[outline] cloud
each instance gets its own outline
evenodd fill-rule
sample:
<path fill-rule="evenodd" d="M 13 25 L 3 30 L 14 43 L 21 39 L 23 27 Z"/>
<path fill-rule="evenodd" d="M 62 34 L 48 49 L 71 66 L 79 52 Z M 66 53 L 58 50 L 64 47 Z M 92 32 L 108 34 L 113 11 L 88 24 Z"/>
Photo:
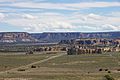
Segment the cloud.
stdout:
<path fill-rule="evenodd" d="M 62 2 L 56 1 L 56 3 L 51 1 L 45 0 L 0 0 L 0 22 L 1 22 L 8 25 L 21 28 L 21 30 L 23 30 L 31 32 L 35 32 L 54 31 L 95 31 L 114 30 L 120 30 L 120 13 L 119 11 L 115 12 L 112 12 L 116 10 L 112 10 L 114 6 L 114 9 L 120 7 L 120 2 L 96 2 L 93 0 L 89 2 L 87 1 L 82 1 L 84 2 L 77 1 L 77 3 L 76 4 L 74 0 L 73 2 L 75 3 Z M 105 11 L 107 6 L 108 8 L 109 6 L 109 11 L 107 12 Z M 98 11 L 91 10 L 91 8 L 93 8 Z M 102 15 L 96 14 L 100 12 L 100 13 Z M 87 9 L 88 11 L 84 10 Z M 102 8 L 103 10 L 100 9 Z M 102 12 L 99 11 L 104 11 Z M 98 10 L 99 9 L 101 10 Z M 83 13 L 80 13 L 81 12 Z"/>
<path fill-rule="evenodd" d="M 13 2 L 10 4 L 7 3 L 1 4 L 0 5 L 1 6 L 5 7 L 4 6 L 8 7 L 23 8 L 27 8 L 25 9 L 29 8 L 36 9 L 34 8 L 39 9 L 53 9 L 60 10 L 58 9 L 62 10 L 60 9 L 65 10 L 77 10 L 89 8 L 94 8 L 109 7 L 119 7 L 120 6 L 120 2 L 88 2 L 74 3 L 57 3 L 43 2 L 36 2 L 27 0 L 27 1 L 13 0 L 14 1 L 6 0 L 5 1 Z M 5 2 L 3 1 L 2 1 L 0 2 Z"/>
<path fill-rule="evenodd" d="M 40 32 L 49 31 L 58 31 L 65 30 L 63 31 L 69 30 L 73 28 L 71 24 L 65 22 L 59 21 L 52 21 L 48 22 L 45 22 L 37 24 L 31 24 L 27 27 L 23 28 L 28 31 L 32 31 L 37 32 L 35 31 L 39 32 L 42 31 Z"/>
<path fill-rule="evenodd" d="M 34 19 L 38 17 L 28 14 L 26 14 L 22 15 L 23 18 L 30 19 Z"/>
<path fill-rule="evenodd" d="M 97 31 L 100 31 L 113 30 L 113 31 L 120 30 L 120 22 L 119 24 L 120 20 L 120 17 L 117 17 L 103 16 L 92 13 L 86 15 L 86 14 L 75 13 L 71 19 L 70 17 L 70 22 L 76 26 L 78 27 L 75 27 L 79 29 L 80 30 Z"/>
<path fill-rule="evenodd" d="M 59 16 L 55 16 L 52 14 L 38 15 L 36 19 L 36 16 L 28 14 L 23 14 L 22 16 L 24 17 L 13 19 L 15 18 L 11 19 L 11 18 L 4 21 L 5 23 L 15 26 L 20 27 L 25 30 L 28 31 L 32 32 L 35 31 L 33 32 L 48 31 L 54 31 L 65 30 L 63 31 L 71 29 L 74 27 L 70 24 L 72 23 L 70 23 L 62 17 L 62 18 Z M 17 15 L 16 15 L 17 17 L 19 16 Z"/>
<path fill-rule="evenodd" d="M 0 18 L 4 18 L 6 16 L 2 13 L 0 13 Z"/>
<path fill-rule="evenodd" d="M 2 21 L 5 17 L 6 16 L 2 13 L 0 13 L 0 22 L 2 22 Z"/>
<path fill-rule="evenodd" d="M 120 3 L 118 2 L 91 2 L 87 3 L 89 2 L 74 3 L 51 3 L 47 2 L 41 3 L 43 2 L 39 3 L 32 2 L 26 1 L 28 2 L 19 2 L 10 4 L 6 4 L 0 5 L 3 6 L 3 5 L 6 6 L 4 5 L 8 6 L 22 8 L 35 8 L 50 9 L 57 9 L 72 10 L 77 10 L 87 8 L 94 8 L 97 7 L 95 8 L 103 7 L 107 7 L 120 6 Z"/>
<path fill-rule="evenodd" d="M 64 5 L 66 4 L 62 4 L 56 3 L 57 4 L 51 3 L 40 3 L 28 2 L 24 3 L 23 2 L 19 3 L 16 3 L 11 5 L 7 5 L 10 6 L 22 8 L 36 8 L 49 9 L 61 9 L 70 10 L 68 9 L 72 10 L 76 10 L 73 8 L 66 8 L 68 7 Z"/>
<path fill-rule="evenodd" d="M 88 18 L 96 20 L 100 20 L 104 18 L 103 16 L 102 18 L 102 16 L 91 13 L 86 17 Z"/>
<path fill-rule="evenodd" d="M 118 2 L 88 2 L 90 3 L 86 2 L 81 2 L 83 3 L 77 3 L 71 4 L 67 4 L 65 5 L 73 8 L 79 8 L 77 9 L 82 8 L 88 8 L 101 7 L 107 7 L 120 6 L 120 3 Z"/>
<path fill-rule="evenodd" d="M 120 26 L 116 26 L 109 24 L 104 24 L 106 25 L 102 25 L 101 28 L 101 29 L 106 30 L 112 30 L 116 31 L 120 30 Z"/>
<path fill-rule="evenodd" d="M 0 2 L 25 2 L 30 1 L 28 0 L 0 0 Z M 41 1 L 46 1 L 44 0 L 38 0 Z M 35 0 L 30 0 L 32 1 L 33 1 Z"/>
<path fill-rule="evenodd" d="M 54 31 L 60 31 L 58 32 L 63 31 L 101 31 L 112 30 L 117 31 L 115 30 L 120 30 L 120 25 L 119 20 L 120 22 L 120 17 L 115 17 L 103 16 L 96 14 L 93 13 L 87 14 L 74 13 L 70 15 L 70 14 L 66 16 L 62 14 L 58 13 L 53 13 L 47 12 L 49 13 L 45 12 L 47 13 L 35 14 L 12 14 L 8 15 L 8 18 L 5 20 L 3 21 L 6 23 L 14 26 L 19 27 L 27 31 L 32 32 L 37 32 Z M 9 16 L 13 16 L 11 17 L 9 18 Z"/>
<path fill-rule="evenodd" d="M 120 17 L 120 11 L 116 12 L 113 12 L 108 14 L 108 16 L 116 17 Z"/>
<path fill-rule="evenodd" d="M 13 2 L 17 0 L 15 0 L 0 0 L 0 2 Z"/>

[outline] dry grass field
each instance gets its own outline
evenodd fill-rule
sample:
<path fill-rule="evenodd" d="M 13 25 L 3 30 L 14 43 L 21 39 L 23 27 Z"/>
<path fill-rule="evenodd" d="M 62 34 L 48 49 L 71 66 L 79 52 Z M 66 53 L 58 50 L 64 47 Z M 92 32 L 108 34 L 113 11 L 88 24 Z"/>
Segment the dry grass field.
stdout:
<path fill-rule="evenodd" d="M 120 53 L 113 53 L 95 54 L 91 54 L 73 55 L 67 55 L 63 53 L 58 53 L 60 54 L 34 54 L 30 55 L 20 54 L 19 55 L 15 54 L 0 55 L 0 80 L 107 80 L 103 77 L 106 75 L 109 75 L 113 77 L 116 80 L 120 80 Z"/>

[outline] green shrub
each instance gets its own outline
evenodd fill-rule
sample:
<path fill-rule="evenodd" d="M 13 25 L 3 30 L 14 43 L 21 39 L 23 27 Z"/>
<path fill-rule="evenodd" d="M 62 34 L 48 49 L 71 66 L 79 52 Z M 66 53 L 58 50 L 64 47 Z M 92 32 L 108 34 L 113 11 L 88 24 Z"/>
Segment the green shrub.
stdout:
<path fill-rule="evenodd" d="M 25 69 L 18 69 L 18 71 L 25 71 Z"/>
<path fill-rule="evenodd" d="M 105 76 L 105 80 L 116 80 L 114 78 L 109 75 L 105 75 L 104 78 Z"/>
<path fill-rule="evenodd" d="M 36 68 L 36 66 L 32 65 L 31 68 Z"/>
<path fill-rule="evenodd" d="M 100 68 L 99 71 L 100 71 L 104 70 Z"/>
<path fill-rule="evenodd" d="M 120 71 L 120 69 L 117 69 L 117 71 Z"/>
<path fill-rule="evenodd" d="M 111 73 L 111 71 L 108 71 L 108 73 Z"/>
<path fill-rule="evenodd" d="M 108 71 L 108 69 L 105 69 L 105 71 Z"/>

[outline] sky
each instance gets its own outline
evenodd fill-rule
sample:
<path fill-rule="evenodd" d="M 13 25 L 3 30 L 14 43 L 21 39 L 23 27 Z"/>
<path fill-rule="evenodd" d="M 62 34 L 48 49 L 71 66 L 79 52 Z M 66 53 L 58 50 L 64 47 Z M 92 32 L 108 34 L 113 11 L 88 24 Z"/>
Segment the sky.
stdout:
<path fill-rule="evenodd" d="M 51 32 L 97 32 L 116 31 L 120 31 L 120 0 L 0 0 L 0 32 L 28 32 L 32 33 Z"/>

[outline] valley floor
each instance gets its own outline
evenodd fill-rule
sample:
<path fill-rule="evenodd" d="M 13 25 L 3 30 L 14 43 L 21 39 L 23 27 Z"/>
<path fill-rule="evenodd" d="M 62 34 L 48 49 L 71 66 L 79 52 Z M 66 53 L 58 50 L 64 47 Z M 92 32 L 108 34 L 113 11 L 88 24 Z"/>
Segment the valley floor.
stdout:
<path fill-rule="evenodd" d="M 52 54 L 34 54 L 30 55 L 20 54 L 15 54 L 13 55 L 12 53 L 4 55 L 3 54 L 5 53 L 1 53 L 0 58 L 0 80 L 105 80 L 104 76 L 106 75 L 110 75 L 112 77 L 116 79 L 114 80 L 120 80 L 120 53 L 113 53 L 95 54 L 91 54 L 73 55 L 68 55 L 64 53 Z"/>

